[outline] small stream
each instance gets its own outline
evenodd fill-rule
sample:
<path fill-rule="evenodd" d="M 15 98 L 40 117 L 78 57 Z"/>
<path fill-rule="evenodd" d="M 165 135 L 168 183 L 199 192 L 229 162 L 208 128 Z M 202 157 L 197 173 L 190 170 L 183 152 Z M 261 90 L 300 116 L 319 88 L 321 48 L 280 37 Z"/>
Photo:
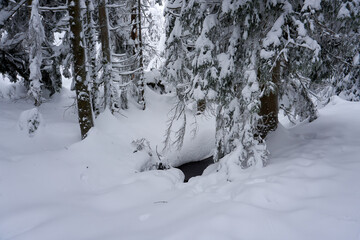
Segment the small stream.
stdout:
<path fill-rule="evenodd" d="M 179 169 L 184 173 L 185 177 L 184 182 L 188 182 L 188 180 L 192 177 L 198 176 L 202 175 L 204 170 L 210 165 L 214 163 L 213 156 L 209 157 L 200 161 L 193 162 L 187 163 L 177 167 Z"/>

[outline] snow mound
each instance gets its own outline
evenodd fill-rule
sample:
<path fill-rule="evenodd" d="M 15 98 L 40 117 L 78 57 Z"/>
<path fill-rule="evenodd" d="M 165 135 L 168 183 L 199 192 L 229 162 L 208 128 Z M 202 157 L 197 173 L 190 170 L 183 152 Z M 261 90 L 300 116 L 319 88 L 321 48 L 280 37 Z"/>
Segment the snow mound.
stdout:
<path fill-rule="evenodd" d="M 32 108 L 34 109 L 27 110 L 22 112 L 19 119 L 18 124 L 20 130 L 25 132 L 27 133 L 29 137 L 33 137 L 39 129 L 44 124 L 43 122 L 43 118 L 41 114 L 38 109 L 39 108 Z"/>

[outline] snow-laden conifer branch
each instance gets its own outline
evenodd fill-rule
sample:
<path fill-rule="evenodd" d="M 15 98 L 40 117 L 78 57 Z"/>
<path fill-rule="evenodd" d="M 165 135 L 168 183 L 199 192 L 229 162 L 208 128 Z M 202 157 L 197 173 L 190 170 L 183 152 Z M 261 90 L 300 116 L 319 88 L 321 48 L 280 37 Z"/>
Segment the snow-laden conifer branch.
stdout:
<path fill-rule="evenodd" d="M 143 71 L 143 68 L 137 68 L 137 69 L 129 71 L 121 71 L 113 70 L 114 72 L 120 75 L 125 75 L 123 76 L 127 75 L 130 75 L 135 73 L 139 73 L 139 72 Z"/>
<path fill-rule="evenodd" d="M 68 7 L 67 6 L 63 6 L 51 7 L 40 6 L 39 9 L 41 11 L 49 11 L 53 12 L 62 11 L 68 11 Z"/>
<path fill-rule="evenodd" d="M 126 7 L 126 4 L 107 4 L 106 7 L 109 8 L 122 8 Z"/>
<path fill-rule="evenodd" d="M 0 26 L 3 26 L 7 20 L 8 20 L 19 10 L 22 5 L 28 1 L 26 0 L 22 0 L 22 1 L 18 3 L 10 10 L 9 11 L 3 10 L 0 11 Z"/>
<path fill-rule="evenodd" d="M 170 113 L 171 115 L 167 123 L 167 126 L 165 134 L 164 146 L 163 150 L 167 150 L 172 146 L 170 145 L 175 145 L 180 149 L 183 144 L 183 140 L 185 135 L 186 125 L 186 118 L 185 107 L 186 107 L 183 101 L 178 101 L 176 105 L 171 109 Z M 172 141 L 171 138 L 173 128 L 173 124 L 182 116 L 183 116 L 183 121 L 181 126 L 175 133 L 175 141 Z"/>

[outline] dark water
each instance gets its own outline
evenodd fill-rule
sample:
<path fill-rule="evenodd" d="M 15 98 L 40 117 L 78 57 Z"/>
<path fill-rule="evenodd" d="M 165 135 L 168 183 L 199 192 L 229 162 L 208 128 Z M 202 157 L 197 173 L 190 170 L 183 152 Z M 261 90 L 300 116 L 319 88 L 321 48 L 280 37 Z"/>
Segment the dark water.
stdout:
<path fill-rule="evenodd" d="M 211 155 L 211 157 L 204 159 L 200 161 L 187 163 L 177 167 L 179 169 L 184 173 L 185 177 L 185 178 L 184 182 L 188 182 L 188 181 L 191 177 L 198 176 L 202 175 L 203 172 L 209 165 L 214 163 L 213 157 Z"/>

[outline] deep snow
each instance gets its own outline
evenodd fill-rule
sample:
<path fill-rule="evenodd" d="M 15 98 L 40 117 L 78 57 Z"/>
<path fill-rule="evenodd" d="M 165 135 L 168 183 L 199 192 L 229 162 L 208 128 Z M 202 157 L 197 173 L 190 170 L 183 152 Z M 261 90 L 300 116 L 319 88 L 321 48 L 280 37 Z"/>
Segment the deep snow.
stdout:
<path fill-rule="evenodd" d="M 73 102 L 73 94 L 64 88 L 62 93 L 42 105 L 39 109 L 44 122 L 34 136 L 29 138 L 19 127 L 19 118 L 22 112 L 33 108 L 32 102 L 22 99 L 15 101 L 0 99 L 0 239 L 49 240 L 65 240 L 155 239 L 178 240 L 190 239 L 203 240 L 220 239 L 332 240 L 360 240 L 360 103 L 347 102 L 335 96 L 319 113 L 320 117 L 312 123 L 303 123 L 291 128 L 281 127 L 267 139 L 271 155 L 269 165 L 263 169 L 233 170 L 229 178 L 217 163 L 206 169 L 204 176 L 190 179 L 189 183 L 182 183 L 184 175 L 177 169 L 140 172 L 149 156 L 146 152 L 133 152 L 132 140 L 146 138 L 155 152 L 156 145 L 160 151 L 164 137 L 168 112 L 175 100 L 172 96 L 161 96 L 147 89 L 148 108 L 144 113 L 134 107 L 115 118 L 106 111 L 96 121 L 96 126 L 85 140 L 81 141 L 74 108 L 68 108 Z M 214 118 L 197 118 L 199 132 L 195 139 L 187 138 L 182 152 L 173 151 L 162 156 L 175 166 L 190 160 L 200 159 L 210 155 L 214 144 Z"/>

